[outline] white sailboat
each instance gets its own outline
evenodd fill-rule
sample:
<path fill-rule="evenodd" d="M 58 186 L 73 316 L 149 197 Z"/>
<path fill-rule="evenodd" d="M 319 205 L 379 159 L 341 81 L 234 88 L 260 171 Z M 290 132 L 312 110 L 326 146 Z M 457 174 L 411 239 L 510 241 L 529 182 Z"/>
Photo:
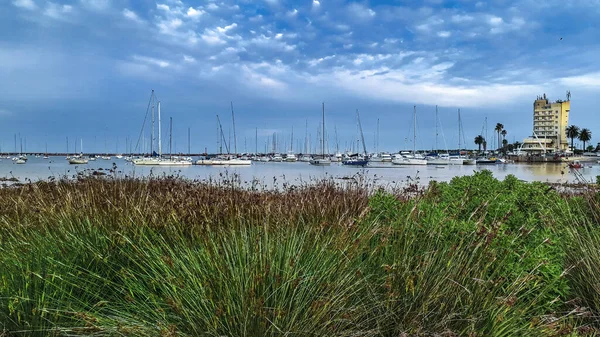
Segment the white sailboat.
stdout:
<path fill-rule="evenodd" d="M 416 153 L 416 104 L 413 108 L 413 149 L 412 154 L 404 153 L 397 154 L 392 161 L 393 164 L 398 165 L 427 165 L 427 160 L 425 160 L 422 155 Z"/>
<path fill-rule="evenodd" d="M 325 152 L 324 146 L 325 142 L 325 128 L 324 101 L 322 104 L 322 127 L 321 148 L 321 158 L 315 158 L 311 159 L 310 163 L 311 165 L 322 166 L 327 166 L 331 165 L 331 163 L 330 159 L 326 157 Z"/>
<path fill-rule="evenodd" d="M 131 161 L 136 165 L 157 166 L 188 166 L 193 163 L 190 161 L 182 160 L 177 158 L 173 158 L 171 149 L 172 137 L 172 118 L 170 118 L 170 128 L 169 151 L 169 158 L 163 158 L 162 155 L 161 124 L 161 103 L 159 100 L 157 103 L 158 121 L 158 157 L 152 157 L 137 158 Z M 154 154 L 153 150 L 154 134 L 154 90 L 152 90 L 152 94 L 151 98 L 152 104 L 152 123 L 151 150 Z"/>

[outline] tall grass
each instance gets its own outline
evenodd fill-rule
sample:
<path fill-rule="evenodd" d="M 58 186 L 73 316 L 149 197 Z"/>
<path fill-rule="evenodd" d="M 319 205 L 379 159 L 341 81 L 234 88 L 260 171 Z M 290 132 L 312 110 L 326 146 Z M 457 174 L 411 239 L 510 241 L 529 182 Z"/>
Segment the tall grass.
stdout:
<path fill-rule="evenodd" d="M 594 325 L 571 314 L 573 294 L 593 294 L 594 269 L 574 273 L 572 257 L 578 256 L 559 242 L 562 232 L 550 216 L 552 211 L 577 212 L 579 219 L 591 219 L 585 204 L 567 200 L 540 184 L 528 184 L 508 179 L 501 183 L 485 173 L 431 186 L 426 190 L 379 191 L 366 182 L 337 183 L 330 180 L 273 190 L 240 187 L 235 180 L 196 182 L 170 178 L 148 179 L 81 179 L 77 181 L 42 182 L 0 190 L 0 335 L 48 336 L 56 335 L 193 336 L 546 336 L 572 332 L 580 324 Z M 589 254 L 600 242 L 579 235 L 574 226 L 571 238 L 587 239 L 590 247 L 576 251 L 588 257 L 588 264 L 597 263 Z"/>

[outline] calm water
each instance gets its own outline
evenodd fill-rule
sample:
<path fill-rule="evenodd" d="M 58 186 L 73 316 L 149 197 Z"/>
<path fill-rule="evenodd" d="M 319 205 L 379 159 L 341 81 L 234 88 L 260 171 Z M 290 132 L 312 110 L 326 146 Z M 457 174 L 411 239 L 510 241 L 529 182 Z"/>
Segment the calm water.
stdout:
<path fill-rule="evenodd" d="M 242 167 L 195 166 L 185 167 L 160 167 L 136 166 L 121 159 L 102 160 L 90 161 L 88 165 L 71 165 L 62 157 L 51 157 L 47 160 L 40 158 L 30 157 L 26 164 L 19 165 L 8 159 L 0 159 L 0 177 L 16 177 L 21 181 L 47 179 L 51 177 L 70 176 L 85 170 L 110 169 L 114 163 L 121 174 L 140 177 L 150 175 L 175 174 L 194 179 L 205 179 L 212 178 L 219 179 L 221 175 L 237 173 L 242 181 L 257 180 L 270 187 L 275 180 L 279 182 L 299 183 L 322 177 L 347 178 L 359 173 L 375 180 L 379 183 L 394 185 L 416 180 L 424 185 L 432 180 L 447 181 L 456 176 L 471 175 L 475 171 L 485 169 L 491 170 L 495 177 L 502 179 L 511 173 L 520 179 L 528 181 L 577 182 L 576 175 L 563 164 L 513 164 L 470 166 L 449 166 L 442 168 L 434 166 L 399 166 L 388 164 L 380 164 L 376 167 L 356 168 L 334 163 L 328 167 L 313 166 L 303 162 L 291 163 L 254 163 L 250 166 Z M 596 176 L 600 174 L 600 164 L 588 163 L 579 171 L 589 181 L 595 182 Z"/>

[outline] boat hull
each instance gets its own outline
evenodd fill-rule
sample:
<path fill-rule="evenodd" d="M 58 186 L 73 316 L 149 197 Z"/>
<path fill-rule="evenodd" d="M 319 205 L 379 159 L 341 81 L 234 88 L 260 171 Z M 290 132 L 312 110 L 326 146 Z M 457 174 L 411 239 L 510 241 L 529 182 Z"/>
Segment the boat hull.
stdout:
<path fill-rule="evenodd" d="M 347 161 L 342 161 L 342 164 L 348 166 L 358 166 L 363 167 L 367 165 L 368 164 L 368 160 L 349 160 Z"/>
<path fill-rule="evenodd" d="M 331 165 L 331 161 L 327 159 L 314 159 L 310 161 L 311 166 L 312 165 L 319 166 L 327 166 Z"/>

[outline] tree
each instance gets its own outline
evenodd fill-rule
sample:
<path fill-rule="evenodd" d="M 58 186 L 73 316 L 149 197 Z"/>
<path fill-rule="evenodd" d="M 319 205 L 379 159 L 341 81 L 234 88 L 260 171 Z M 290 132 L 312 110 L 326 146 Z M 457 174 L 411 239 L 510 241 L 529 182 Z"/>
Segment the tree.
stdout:
<path fill-rule="evenodd" d="M 578 127 L 574 125 L 571 125 L 566 128 L 566 136 L 571 139 L 571 149 L 574 150 L 574 139 L 578 137 L 579 135 L 579 127 Z"/>
<path fill-rule="evenodd" d="M 590 141 L 592 137 L 592 134 L 590 130 L 586 128 L 584 128 L 579 132 L 578 139 L 583 142 L 583 147 L 584 151 L 586 147 L 586 142 Z"/>
<path fill-rule="evenodd" d="M 586 149 L 587 152 L 593 152 L 595 151 L 595 147 L 592 145 L 588 145 Z"/>
<path fill-rule="evenodd" d="M 506 153 L 506 149 L 508 144 L 508 141 L 505 139 L 503 139 L 502 142 L 504 152 Z"/>
<path fill-rule="evenodd" d="M 497 137 L 498 141 L 497 146 L 498 144 L 498 148 L 500 148 L 501 141 L 500 140 L 500 134 L 503 129 L 504 129 L 504 125 L 500 123 L 497 123 L 494 129 L 497 133 Z"/>
<path fill-rule="evenodd" d="M 475 137 L 474 141 L 477 146 L 478 144 L 478 152 L 481 152 L 481 147 L 485 141 L 484 137 L 481 135 L 479 135 Z"/>

